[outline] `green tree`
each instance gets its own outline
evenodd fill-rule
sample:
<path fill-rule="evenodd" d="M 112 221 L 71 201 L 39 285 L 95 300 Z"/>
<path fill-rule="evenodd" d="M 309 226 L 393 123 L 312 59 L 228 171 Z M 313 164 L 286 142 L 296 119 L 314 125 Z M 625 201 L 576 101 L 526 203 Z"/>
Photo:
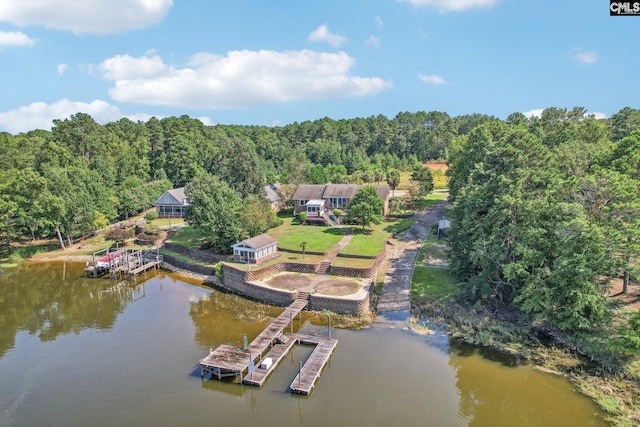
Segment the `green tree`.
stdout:
<path fill-rule="evenodd" d="M 371 185 L 366 185 L 359 190 L 350 201 L 347 206 L 347 220 L 352 221 L 356 220 L 364 229 L 372 223 L 376 224 L 380 224 L 383 219 L 384 202 L 378 193 L 376 187 Z"/>
<path fill-rule="evenodd" d="M 248 233 L 242 223 L 242 213 L 243 207 L 240 195 L 229 186 L 226 182 L 222 181 L 217 177 L 209 174 L 204 174 L 197 177 L 185 187 L 185 192 L 190 201 L 185 213 L 185 220 L 206 235 L 208 243 L 215 247 L 217 253 L 230 253 L 232 244 L 249 237 Z"/>
<path fill-rule="evenodd" d="M 420 167 L 413 170 L 411 178 L 413 181 L 418 183 L 420 187 L 420 195 L 424 197 L 430 193 L 434 189 L 433 175 L 431 171 L 428 167 Z"/>
<path fill-rule="evenodd" d="M 398 170 L 394 169 L 390 169 L 387 173 L 386 175 L 386 179 L 387 183 L 391 189 L 392 190 L 392 194 L 394 197 L 395 193 L 395 190 L 398 186 L 400 184 L 401 176 L 400 172 Z"/>

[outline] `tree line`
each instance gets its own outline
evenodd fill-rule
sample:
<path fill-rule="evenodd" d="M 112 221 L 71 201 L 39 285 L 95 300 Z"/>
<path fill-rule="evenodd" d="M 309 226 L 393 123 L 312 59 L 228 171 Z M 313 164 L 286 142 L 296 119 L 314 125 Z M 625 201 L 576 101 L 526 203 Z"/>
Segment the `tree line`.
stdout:
<path fill-rule="evenodd" d="M 504 121 L 485 122 L 454 141 L 450 149 L 449 163 L 451 208 L 450 253 L 451 266 L 469 297 L 474 300 L 494 298 L 513 304 L 542 321 L 548 321 L 566 330 L 588 329 L 608 316 L 606 301 L 611 278 L 623 277 L 625 290 L 631 274 L 638 278 L 640 254 L 640 113 L 627 107 L 607 120 L 597 120 L 584 114 L 582 109 L 565 110 L 545 109 L 540 118 L 528 119 L 516 113 Z"/>
<path fill-rule="evenodd" d="M 474 115 L 453 118 L 442 112 L 399 113 L 393 120 L 382 116 L 344 120 L 323 119 L 290 124 L 282 127 L 220 125 L 208 126 L 187 116 L 150 119 L 146 122 L 134 122 L 126 118 L 100 126 L 90 115 L 79 113 L 54 122 L 51 131 L 36 130 L 16 135 L 0 132 L 0 234 L 5 241 L 59 238 L 61 246 L 119 219 L 125 219 L 149 207 L 167 189 L 186 185 L 201 177 L 214 177 L 225 184 L 243 200 L 251 196 L 263 198 L 263 186 L 268 183 L 290 184 L 288 191 L 298 183 L 357 182 L 368 183 L 384 181 L 387 171 L 408 169 L 430 159 L 446 159 L 452 139 L 470 130 L 474 124 L 494 120 L 490 116 Z"/>

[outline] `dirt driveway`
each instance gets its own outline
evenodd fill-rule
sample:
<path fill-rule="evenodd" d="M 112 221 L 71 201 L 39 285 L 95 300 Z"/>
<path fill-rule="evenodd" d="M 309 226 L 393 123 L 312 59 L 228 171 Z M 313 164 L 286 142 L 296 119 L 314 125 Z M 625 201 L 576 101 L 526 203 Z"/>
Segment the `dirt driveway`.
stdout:
<path fill-rule="evenodd" d="M 445 208 L 449 202 L 443 201 L 426 208 L 416 214 L 414 223 L 404 236 L 395 242 L 394 250 L 389 251 L 386 272 L 382 294 L 379 298 L 377 308 L 378 312 L 410 310 L 410 298 L 411 280 L 416 260 L 424 240 L 430 231 L 432 225 L 444 217 Z"/>

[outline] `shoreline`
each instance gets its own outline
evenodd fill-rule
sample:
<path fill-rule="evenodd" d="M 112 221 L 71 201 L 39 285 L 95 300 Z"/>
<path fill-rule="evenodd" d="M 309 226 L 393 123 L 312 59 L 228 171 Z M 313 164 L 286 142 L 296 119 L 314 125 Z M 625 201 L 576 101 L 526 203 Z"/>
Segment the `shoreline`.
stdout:
<path fill-rule="evenodd" d="M 450 338 L 459 339 L 469 344 L 487 347 L 530 361 L 536 369 L 546 373 L 564 377 L 574 385 L 577 391 L 590 399 L 608 415 L 604 420 L 616 427 L 628 427 L 640 425 L 640 383 L 627 375 L 622 370 L 612 371 L 610 366 L 604 366 L 597 356 L 586 353 L 575 344 L 570 343 L 565 334 L 547 327 L 534 324 L 522 314 L 508 307 L 495 306 L 478 308 L 452 300 L 450 301 L 416 301 L 412 302 L 411 317 L 412 329 L 418 329 L 425 326 L 419 324 L 422 318 L 444 328 Z"/>

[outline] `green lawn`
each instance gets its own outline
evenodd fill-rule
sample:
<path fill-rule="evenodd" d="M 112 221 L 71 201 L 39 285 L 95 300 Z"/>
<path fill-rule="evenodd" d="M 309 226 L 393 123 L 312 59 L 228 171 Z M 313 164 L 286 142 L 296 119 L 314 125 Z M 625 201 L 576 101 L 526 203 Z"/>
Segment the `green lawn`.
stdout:
<path fill-rule="evenodd" d="M 170 242 L 182 245 L 188 247 L 192 248 L 199 249 L 205 240 L 205 236 L 202 235 L 198 230 L 193 227 L 189 226 L 185 226 L 180 230 L 171 238 Z"/>
<path fill-rule="evenodd" d="M 413 275 L 411 289 L 411 294 L 413 298 L 421 298 L 446 299 L 454 297 L 458 290 L 456 280 L 447 268 L 431 267 L 416 267 Z"/>
<path fill-rule="evenodd" d="M 409 219 L 399 219 L 401 220 L 387 221 L 380 224 L 372 226 L 364 230 L 360 227 L 353 229 L 355 234 L 347 246 L 342 251 L 343 254 L 352 255 L 358 255 L 375 256 L 383 250 L 385 240 L 394 233 L 407 229 L 413 224 L 413 220 Z"/>
<path fill-rule="evenodd" d="M 344 237 L 344 231 L 336 227 L 305 225 L 294 223 L 294 218 L 285 218 L 281 226 L 268 230 L 267 233 L 278 240 L 278 246 L 285 249 L 296 250 L 301 250 L 300 244 L 306 241 L 306 250 L 313 252 L 326 252 Z"/>

